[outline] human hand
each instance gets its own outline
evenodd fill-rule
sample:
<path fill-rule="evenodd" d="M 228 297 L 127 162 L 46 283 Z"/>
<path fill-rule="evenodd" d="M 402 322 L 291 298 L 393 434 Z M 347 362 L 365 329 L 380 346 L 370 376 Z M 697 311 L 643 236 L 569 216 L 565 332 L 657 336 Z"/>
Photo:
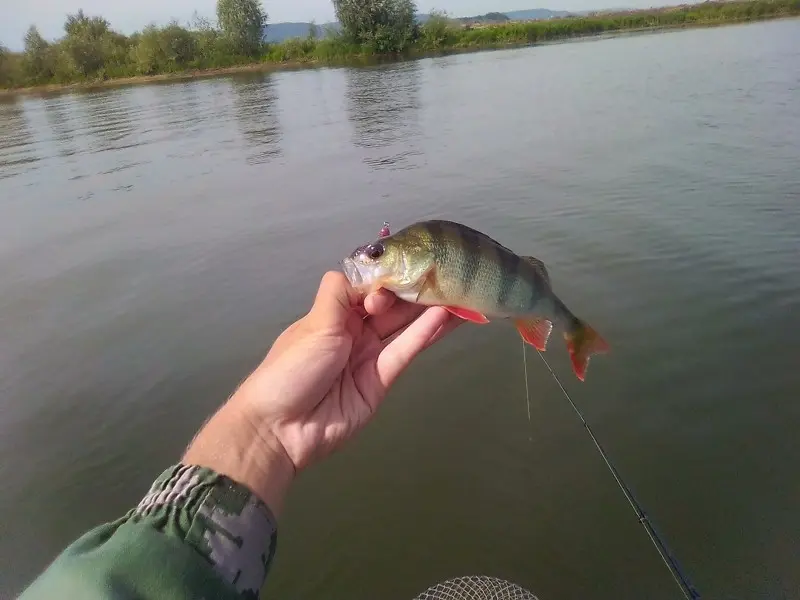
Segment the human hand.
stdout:
<path fill-rule="evenodd" d="M 308 313 L 290 326 L 278 337 L 264 360 L 242 384 L 226 405 L 198 436 L 187 454 L 186 461 L 208 462 L 208 454 L 230 476 L 247 484 L 276 510 L 283 499 L 277 488 L 286 488 L 296 472 L 331 453 L 369 422 L 391 386 L 418 354 L 459 325 L 461 321 L 440 307 L 427 308 L 397 300 L 393 294 L 382 291 L 362 299 L 341 273 L 329 272 L 322 279 L 314 304 Z"/>

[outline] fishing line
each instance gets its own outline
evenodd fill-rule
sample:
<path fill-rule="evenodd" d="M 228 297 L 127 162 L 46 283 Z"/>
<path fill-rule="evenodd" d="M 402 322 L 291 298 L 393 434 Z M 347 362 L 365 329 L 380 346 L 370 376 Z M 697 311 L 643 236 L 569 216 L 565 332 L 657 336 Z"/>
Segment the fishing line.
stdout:
<path fill-rule="evenodd" d="M 681 568 L 677 561 L 633 494 L 620 475 L 581 412 L 542 353 L 537 349 L 539 355 L 564 396 L 572 407 L 584 426 L 608 468 L 648 535 L 651 541 L 684 595 L 689 600 L 698 600 L 700 595 Z M 525 350 L 523 341 L 523 355 L 525 364 L 526 388 L 526 395 L 528 395 L 527 366 Z M 530 403 L 528 398 L 528 414 L 530 422 Z"/>
<path fill-rule="evenodd" d="M 529 422 L 529 433 L 531 430 L 531 418 L 530 399 L 528 377 L 526 342 L 522 339 L 523 359 L 524 371 L 526 396 L 527 414 Z M 532 435 L 530 435 L 528 440 L 532 442 Z"/>

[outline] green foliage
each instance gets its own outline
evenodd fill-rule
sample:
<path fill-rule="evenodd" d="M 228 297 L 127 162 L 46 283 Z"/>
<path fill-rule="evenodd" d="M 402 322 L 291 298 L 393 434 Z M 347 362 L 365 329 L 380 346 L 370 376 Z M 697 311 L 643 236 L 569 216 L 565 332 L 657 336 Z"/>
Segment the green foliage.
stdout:
<path fill-rule="evenodd" d="M 110 30 L 109 23 L 101 17 L 87 17 L 81 9 L 77 13 L 68 15 L 64 27 L 66 35 L 62 43 L 64 50 L 72 62 L 72 66 L 77 73 L 83 77 L 103 75 L 104 66 L 117 67 L 126 62 L 127 48 L 127 39 L 123 36 Z"/>
<path fill-rule="evenodd" d="M 24 76 L 22 68 L 22 64 L 21 55 L 12 53 L 4 46 L 0 43 L 0 87 L 9 88 L 24 84 Z"/>
<path fill-rule="evenodd" d="M 10 54 L 7 48 L 0 43 L 0 86 L 9 87 L 13 80 L 11 71 L 9 66 L 10 58 Z"/>
<path fill-rule="evenodd" d="M 265 60 L 268 62 L 285 63 L 321 62 L 326 63 L 341 63 L 362 57 L 370 53 L 364 46 L 351 42 L 346 36 L 329 31 L 327 36 L 321 39 L 316 39 L 309 36 L 305 38 L 292 38 L 276 44 L 270 44 Z"/>
<path fill-rule="evenodd" d="M 434 50 L 446 47 L 453 44 L 458 34 L 458 27 L 456 23 L 448 17 L 447 12 L 434 10 L 430 14 L 429 19 L 420 27 L 418 43 L 421 49 L 426 50 Z"/>
<path fill-rule="evenodd" d="M 239 58 L 232 49 L 232 45 L 211 22 L 195 13 L 193 17 L 190 30 L 195 40 L 195 57 L 191 66 L 198 68 L 216 68 L 230 66 L 237 63 Z"/>
<path fill-rule="evenodd" d="M 279 44 L 270 45 L 266 60 L 270 62 L 299 62 L 311 60 L 315 58 L 315 52 L 317 45 L 316 39 L 311 38 L 291 38 Z"/>
<path fill-rule="evenodd" d="M 161 48 L 170 66 L 180 68 L 184 68 L 194 59 L 196 52 L 196 40 L 188 30 L 178 25 L 177 22 L 174 22 L 161 30 Z"/>
<path fill-rule="evenodd" d="M 267 13 L 263 10 L 260 0 L 217 0 L 217 16 L 222 33 L 228 40 L 232 48 L 237 54 L 254 57 L 260 54 L 263 47 L 264 32 L 267 24 Z"/>
<path fill-rule="evenodd" d="M 365 50 L 363 46 L 353 43 L 346 36 L 329 33 L 326 37 L 318 41 L 314 53 L 315 59 L 321 62 L 332 63 L 339 63 L 359 58 L 365 55 Z"/>
<path fill-rule="evenodd" d="M 41 35 L 36 27 L 32 25 L 28 30 L 25 36 L 24 41 L 23 69 L 25 74 L 30 81 L 35 83 L 49 81 L 54 76 L 54 66 L 50 46 Z"/>
<path fill-rule="evenodd" d="M 578 36 L 595 35 L 607 32 L 663 27 L 678 27 L 695 24 L 708 24 L 797 14 L 800 10 L 794 5 L 799 0 L 746 0 L 742 1 L 708 1 L 700 4 L 649 10 L 621 12 L 536 21 L 512 22 L 491 26 L 467 26 L 458 31 L 451 45 L 455 47 L 489 47 L 516 44 L 529 44 Z"/>
<path fill-rule="evenodd" d="M 189 31 L 174 22 L 163 28 L 159 28 L 153 25 L 146 27 L 139 37 L 138 42 L 133 50 L 137 71 L 141 74 L 151 74 L 184 70 L 196 59 L 198 47 L 198 39 Z"/>
<path fill-rule="evenodd" d="M 415 27 L 413 0 L 332 0 L 344 27 L 342 33 L 330 30 L 319 39 L 316 28 L 310 28 L 308 36 L 266 46 L 262 42 L 265 15 L 258 0 L 219 0 L 220 28 L 196 15 L 188 29 L 174 22 L 164 27 L 150 26 L 128 37 L 113 31 L 102 17 L 88 17 L 81 11 L 66 18 L 64 39 L 48 43 L 33 26 L 25 36 L 25 52 L 15 54 L 0 46 L 0 87 L 9 88 L 50 83 L 59 83 L 226 67 L 251 63 L 257 55 L 272 63 L 340 63 L 408 50 L 426 52 L 452 48 L 478 48 L 538 43 L 559 39 L 618 31 L 663 27 L 683 27 L 800 14 L 800 0 L 748 0 L 714 1 L 661 9 L 598 14 L 549 20 L 465 25 L 436 10 L 422 27 Z"/>
<path fill-rule="evenodd" d="M 380 54 L 401 52 L 410 46 L 416 37 L 417 29 L 415 18 L 416 6 L 413 0 L 333 0 L 336 14 L 345 34 L 351 42 L 365 45 L 374 53 Z"/>

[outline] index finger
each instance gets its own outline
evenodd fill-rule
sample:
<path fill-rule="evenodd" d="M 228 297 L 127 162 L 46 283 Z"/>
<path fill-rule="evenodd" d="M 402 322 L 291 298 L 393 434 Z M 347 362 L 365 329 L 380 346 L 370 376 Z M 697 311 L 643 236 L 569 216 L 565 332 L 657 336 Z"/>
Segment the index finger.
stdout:
<path fill-rule="evenodd" d="M 379 355 L 376 364 L 376 374 L 384 390 L 388 389 L 418 354 L 427 348 L 434 342 L 438 333 L 441 340 L 441 333 L 449 320 L 450 314 L 444 309 L 440 307 L 431 307 L 426 310 L 396 337 L 386 345 Z"/>

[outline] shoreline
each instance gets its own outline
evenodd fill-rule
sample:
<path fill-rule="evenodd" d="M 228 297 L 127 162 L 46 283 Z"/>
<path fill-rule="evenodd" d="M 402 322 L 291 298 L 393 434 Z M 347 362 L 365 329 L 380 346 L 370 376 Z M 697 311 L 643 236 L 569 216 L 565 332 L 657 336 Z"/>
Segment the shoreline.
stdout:
<path fill-rule="evenodd" d="M 516 42 L 480 44 L 461 46 L 452 46 L 434 50 L 411 50 L 408 54 L 400 56 L 375 56 L 365 57 L 357 55 L 336 61 L 323 61 L 315 59 L 278 62 L 264 61 L 218 68 L 189 70 L 181 72 L 145 75 L 59 84 L 48 84 L 19 88 L 0 88 L 0 99 L 21 96 L 91 91 L 124 87 L 205 79 L 244 73 L 264 73 L 322 68 L 326 67 L 337 68 L 421 59 L 494 50 L 532 47 L 594 39 L 608 39 L 625 35 L 634 35 L 650 32 L 654 33 L 690 29 L 711 28 L 732 25 L 797 18 L 798 14 L 779 14 L 756 18 L 728 19 L 698 23 L 685 23 L 634 28 L 567 36 L 542 42 Z"/>
<path fill-rule="evenodd" d="M 21 88 L 0 88 L 0 98 L 18 95 L 29 95 L 72 92 L 77 91 L 91 91 L 111 88 L 206 79 L 241 73 L 254 72 L 262 72 L 286 70 L 295 70 L 303 68 L 315 68 L 329 64 L 316 61 L 298 61 L 294 62 L 258 62 L 219 68 L 201 69 L 180 72 L 151 75 L 144 75 L 60 84 L 46 84 Z"/>

